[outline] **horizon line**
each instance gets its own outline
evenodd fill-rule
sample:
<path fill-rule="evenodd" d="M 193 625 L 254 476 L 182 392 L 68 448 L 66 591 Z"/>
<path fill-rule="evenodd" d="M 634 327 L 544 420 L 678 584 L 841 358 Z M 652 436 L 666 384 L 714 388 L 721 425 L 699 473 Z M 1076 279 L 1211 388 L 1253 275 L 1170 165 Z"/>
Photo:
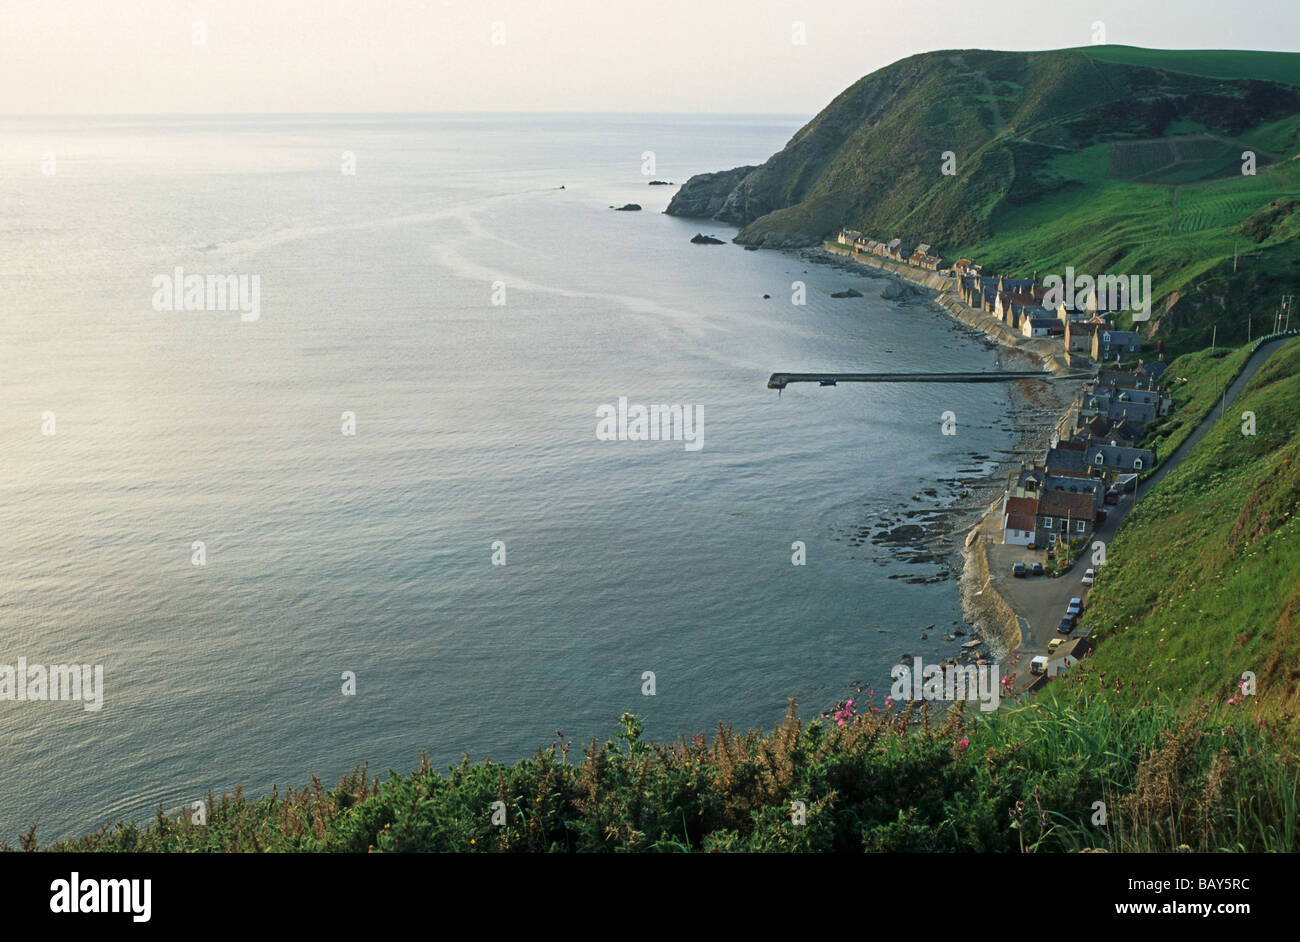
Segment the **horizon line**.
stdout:
<path fill-rule="evenodd" d="M 803 117 L 807 112 L 737 111 L 645 111 L 623 110 L 512 110 L 481 109 L 445 111 L 328 111 L 324 110 L 286 111 L 216 111 L 168 112 L 0 112 L 0 119 L 7 118 L 54 117 L 63 118 L 142 117 L 247 117 L 270 116 L 427 116 L 507 115 L 523 116 L 536 115 L 561 115 L 584 116 L 588 115 L 669 116 L 692 116 L 725 117 L 731 116 L 792 117 Z"/>

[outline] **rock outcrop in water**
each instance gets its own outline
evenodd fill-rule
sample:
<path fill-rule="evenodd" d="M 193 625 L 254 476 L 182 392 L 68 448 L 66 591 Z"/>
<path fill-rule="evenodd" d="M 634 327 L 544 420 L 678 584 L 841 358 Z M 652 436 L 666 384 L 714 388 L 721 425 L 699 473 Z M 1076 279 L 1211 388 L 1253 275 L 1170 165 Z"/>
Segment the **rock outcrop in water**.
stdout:
<path fill-rule="evenodd" d="M 725 244 L 723 241 L 712 236 L 707 236 L 701 233 L 697 233 L 690 241 L 695 244 L 720 245 Z"/>
<path fill-rule="evenodd" d="M 898 279 L 891 278 L 889 282 L 881 292 L 880 297 L 886 300 L 900 301 L 921 295 L 923 292 L 912 283 Z"/>

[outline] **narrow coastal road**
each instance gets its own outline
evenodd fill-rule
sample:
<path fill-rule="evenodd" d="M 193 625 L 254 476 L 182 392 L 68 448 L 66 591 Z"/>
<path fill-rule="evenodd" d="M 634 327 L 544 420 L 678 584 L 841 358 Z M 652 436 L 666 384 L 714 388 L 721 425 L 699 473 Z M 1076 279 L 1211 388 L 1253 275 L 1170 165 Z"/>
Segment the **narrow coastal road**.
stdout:
<path fill-rule="evenodd" d="M 1238 376 L 1229 386 L 1222 401 L 1222 409 L 1217 402 L 1205 419 L 1172 454 L 1165 459 L 1151 476 L 1139 486 L 1137 496 L 1139 500 L 1162 481 L 1167 474 L 1179 465 L 1216 422 L 1220 421 L 1221 414 L 1226 416 L 1226 407 L 1234 401 L 1264 363 L 1284 345 L 1296 337 L 1281 337 L 1261 345 L 1246 362 Z"/>
<path fill-rule="evenodd" d="M 986 539 L 991 579 L 994 585 L 1021 618 L 1023 635 L 1018 652 L 1023 655 L 1016 686 L 1020 688 L 1029 681 L 1028 659 L 1045 652 L 1048 641 L 1057 636 L 1056 628 L 1071 598 L 1084 597 L 1086 606 L 1086 589 L 1080 581 L 1089 564 L 1086 558 L 1081 559 L 1070 572 L 1059 578 L 1030 577 L 1017 579 L 1010 575 L 1013 562 L 1038 560 L 1046 564 L 1045 551 L 1031 552 L 1022 547 L 1008 546 Z M 1293 337 L 1281 337 L 1261 345 L 1246 362 L 1238 376 L 1228 387 L 1225 395 L 1188 437 L 1139 488 L 1136 495 L 1123 495 L 1118 506 L 1110 508 L 1107 519 L 1094 536 L 1094 540 L 1110 542 L 1133 506 L 1163 481 L 1166 475 L 1179 466 L 1231 405 L 1265 362 Z"/>

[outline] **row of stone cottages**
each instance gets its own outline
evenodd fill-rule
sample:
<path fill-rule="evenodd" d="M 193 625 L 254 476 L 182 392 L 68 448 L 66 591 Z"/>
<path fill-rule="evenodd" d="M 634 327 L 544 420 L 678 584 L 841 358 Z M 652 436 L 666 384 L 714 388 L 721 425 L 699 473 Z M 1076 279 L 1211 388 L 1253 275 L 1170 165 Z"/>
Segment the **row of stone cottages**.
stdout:
<path fill-rule="evenodd" d="M 860 231 L 844 229 L 840 231 L 837 241 L 861 253 L 890 259 L 924 269 L 938 271 L 942 264 L 942 259 L 930 252 L 931 246 L 927 243 L 923 243 L 913 248 L 907 245 L 899 237 L 887 241 L 866 237 Z"/>

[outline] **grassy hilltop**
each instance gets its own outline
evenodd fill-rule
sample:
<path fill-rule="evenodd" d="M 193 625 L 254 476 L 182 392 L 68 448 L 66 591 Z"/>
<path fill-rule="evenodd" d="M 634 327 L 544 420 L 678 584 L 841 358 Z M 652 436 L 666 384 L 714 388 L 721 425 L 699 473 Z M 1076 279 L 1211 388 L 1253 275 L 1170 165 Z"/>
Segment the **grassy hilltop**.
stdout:
<path fill-rule="evenodd" d="M 740 243 L 778 247 L 816 244 L 844 227 L 931 244 L 946 258 L 973 257 L 999 273 L 1061 272 L 1070 264 L 1080 272 L 1150 274 L 1157 303 L 1152 326 L 1180 350 L 1207 346 L 1216 321 L 1220 340 L 1245 340 L 1248 309 L 1263 325 L 1300 270 L 1300 53 L 1154 50 L 1120 46 L 1095 46 L 1044 52 L 942 51 L 911 56 L 863 78 L 839 95 L 762 166 L 691 178 L 669 207 L 669 214 L 705 215 L 741 226 Z M 1241 174 L 1245 150 L 1256 154 L 1257 173 Z M 955 157 L 955 175 L 940 173 L 946 151 Z"/>

